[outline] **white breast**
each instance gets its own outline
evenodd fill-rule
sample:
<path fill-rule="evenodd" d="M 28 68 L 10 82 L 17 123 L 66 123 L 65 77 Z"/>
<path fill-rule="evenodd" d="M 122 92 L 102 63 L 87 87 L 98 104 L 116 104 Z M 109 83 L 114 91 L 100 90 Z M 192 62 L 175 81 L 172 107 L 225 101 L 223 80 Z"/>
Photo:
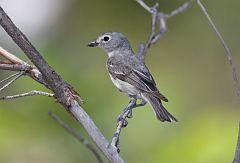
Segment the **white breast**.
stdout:
<path fill-rule="evenodd" d="M 108 54 L 108 57 L 110 57 L 114 56 L 114 52 L 110 52 L 106 54 Z"/>
<path fill-rule="evenodd" d="M 139 91 L 133 86 L 126 82 L 120 80 L 116 78 L 115 80 L 110 74 L 110 77 L 114 85 L 122 92 L 126 95 L 136 96 L 140 95 L 140 91 Z"/>

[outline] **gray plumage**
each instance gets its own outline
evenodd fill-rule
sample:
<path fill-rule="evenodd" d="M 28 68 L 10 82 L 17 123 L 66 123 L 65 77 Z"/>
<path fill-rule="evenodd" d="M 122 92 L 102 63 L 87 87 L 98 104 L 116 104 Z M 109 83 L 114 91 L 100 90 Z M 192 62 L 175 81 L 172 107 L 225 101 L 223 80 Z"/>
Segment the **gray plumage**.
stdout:
<path fill-rule="evenodd" d="M 98 47 L 104 49 L 108 55 L 107 66 L 108 71 L 111 79 L 114 84 L 118 89 L 129 97 L 137 99 L 141 99 L 151 104 L 156 114 L 157 118 L 161 121 L 167 121 L 169 122 L 174 121 L 178 121 L 163 107 L 161 100 L 168 102 L 166 97 L 159 92 L 157 88 L 154 80 L 148 69 L 142 61 L 137 58 L 133 51 L 127 38 L 123 34 L 116 32 L 107 32 L 98 37 L 97 39 L 89 44 L 90 47 Z"/>

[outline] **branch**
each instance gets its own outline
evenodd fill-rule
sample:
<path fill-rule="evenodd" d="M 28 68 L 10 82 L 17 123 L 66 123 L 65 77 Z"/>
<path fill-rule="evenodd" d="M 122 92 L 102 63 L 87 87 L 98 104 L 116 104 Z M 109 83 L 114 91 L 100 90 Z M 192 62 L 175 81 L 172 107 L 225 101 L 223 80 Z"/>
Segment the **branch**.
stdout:
<path fill-rule="evenodd" d="M 90 144 L 88 142 L 83 136 L 72 128 L 70 127 L 62 120 L 55 114 L 51 112 L 49 112 L 49 116 L 51 117 L 58 123 L 70 134 L 74 137 L 80 142 L 88 149 L 91 151 L 98 161 L 99 163 L 103 163 L 103 161 L 101 157 L 98 153 L 96 149 Z"/>
<path fill-rule="evenodd" d="M 27 71 L 28 69 L 32 69 L 32 67 L 30 65 L 24 64 L 19 65 L 21 64 L 0 64 L 0 69 L 3 70 L 18 71 Z"/>
<path fill-rule="evenodd" d="M 238 136 L 236 148 L 235 153 L 234 159 L 232 163 L 239 163 L 240 161 L 240 124 L 239 122 L 239 127 Z"/>
<path fill-rule="evenodd" d="M 128 122 L 126 120 L 127 116 L 132 112 L 129 110 L 133 108 L 131 106 L 130 109 L 123 112 L 119 117 L 121 117 L 121 119 L 119 119 L 117 125 L 116 130 L 112 139 L 111 145 L 116 147 L 118 152 L 120 152 L 120 137 L 121 129 L 127 126 Z"/>
<path fill-rule="evenodd" d="M 109 143 L 88 115 L 78 103 L 81 103 L 81 99 L 78 93 L 67 83 L 63 80 L 61 76 L 57 74 L 55 70 L 51 67 L 47 63 L 36 49 L 27 38 L 16 26 L 0 6 L 0 24 L 3 28 L 13 40 L 22 50 L 35 66 L 40 73 L 42 77 L 42 81 L 45 86 L 53 91 L 56 98 L 61 105 L 64 106 L 67 111 L 72 114 L 79 123 L 82 124 L 85 129 L 89 135 L 110 162 L 115 163 L 123 163 L 124 161 L 118 153 L 115 147 L 111 146 Z"/>
<path fill-rule="evenodd" d="M 147 50 L 161 38 L 162 38 L 167 31 L 167 21 L 168 19 L 177 15 L 183 12 L 188 8 L 189 8 L 192 2 L 192 0 L 190 0 L 185 3 L 169 13 L 165 13 L 161 12 L 158 11 L 157 8 L 159 6 L 157 2 L 153 7 L 149 7 L 143 0 L 136 0 L 137 4 L 138 3 L 151 14 L 152 14 L 152 18 L 151 31 L 150 35 L 146 43 L 144 43 L 140 44 L 139 48 L 138 57 L 142 62 L 144 62 L 147 51 Z"/>
<path fill-rule="evenodd" d="M 116 130 L 112 139 L 111 145 L 116 147 L 119 153 L 120 151 L 120 137 L 121 129 L 127 126 L 128 124 L 127 120 L 125 119 L 130 118 L 132 118 L 132 109 L 138 107 L 143 106 L 147 103 L 143 100 L 142 101 L 140 104 L 136 104 L 136 99 L 131 99 L 131 100 L 127 107 L 126 107 L 121 115 L 119 115 Z"/>
<path fill-rule="evenodd" d="M 25 72 L 20 72 L 16 74 L 14 78 L 7 83 L 2 87 L 0 88 L 0 92 L 7 88 L 8 87 L 14 82 L 21 77 L 24 73 Z M 9 77 L 8 76 L 8 78 L 9 78 Z M 6 80 L 6 79 L 5 78 L 5 80 Z M 3 79 L 3 81 L 4 81 L 4 80 Z M 1 80 L 1 82 L 2 82 L 2 81 Z"/>
<path fill-rule="evenodd" d="M 23 74 L 26 75 L 30 77 L 41 84 L 43 84 L 45 87 L 50 88 L 43 78 L 41 72 L 33 66 L 26 63 L 22 64 L 14 64 L 10 63 L 12 64 L 6 63 L 0 63 L 0 70 L 19 71 L 17 72 L 21 71 L 25 73 Z M 6 80 L 8 79 L 4 79 L 4 81 Z"/>
<path fill-rule="evenodd" d="M 0 97 L 0 100 L 7 100 L 19 98 L 24 97 L 30 96 L 39 95 L 50 97 L 54 97 L 54 94 L 49 93 L 41 91 L 39 91 L 33 90 L 29 92 L 16 95 L 8 96 Z"/>
<path fill-rule="evenodd" d="M 239 101 L 240 99 L 240 85 L 237 73 L 236 67 L 233 61 L 232 53 L 230 49 L 226 43 L 223 37 L 216 26 L 211 18 L 208 13 L 205 7 L 202 3 L 201 0 L 196 0 L 197 3 L 202 11 L 206 17 L 209 23 L 213 29 L 220 41 L 226 52 L 227 57 L 229 65 L 230 65 L 232 73 L 232 77 L 234 82 L 236 94 L 238 98 Z M 235 152 L 235 156 L 233 162 L 231 163 L 239 163 L 240 161 L 240 124 L 239 126 L 239 130 L 237 143 Z"/>
<path fill-rule="evenodd" d="M 0 56 L 2 56 L 8 60 L 12 63 L 19 64 L 23 64 L 26 63 L 14 55 L 10 53 L 1 47 L 0 48 Z"/>
<path fill-rule="evenodd" d="M 174 10 L 168 14 L 166 14 L 166 17 L 167 19 L 175 16 L 179 14 L 184 12 L 184 11 L 190 7 L 193 1 L 194 0 L 190 0 L 188 1 Z"/>
<path fill-rule="evenodd" d="M 14 74 L 9 76 L 9 77 L 6 78 L 0 81 L 0 85 L 1 84 L 10 79 L 20 74 L 20 72 L 18 72 Z M 0 67 L 0 69 L 1 69 L 1 68 Z"/>
<path fill-rule="evenodd" d="M 223 38 L 221 34 L 215 25 L 213 21 L 209 15 L 206 9 L 202 3 L 201 0 L 196 0 L 197 3 L 204 14 L 207 18 L 208 21 L 216 34 L 220 41 L 226 52 L 227 57 L 229 64 L 231 68 L 233 81 L 234 81 L 235 89 L 239 102 L 240 100 L 240 85 L 235 64 L 234 64 L 231 50 L 230 49 Z"/>

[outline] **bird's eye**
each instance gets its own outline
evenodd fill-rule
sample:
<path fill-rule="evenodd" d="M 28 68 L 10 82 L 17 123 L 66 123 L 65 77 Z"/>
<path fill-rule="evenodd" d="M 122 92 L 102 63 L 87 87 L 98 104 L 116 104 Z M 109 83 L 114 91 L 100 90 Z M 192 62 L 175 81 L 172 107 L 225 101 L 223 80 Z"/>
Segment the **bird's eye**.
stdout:
<path fill-rule="evenodd" d="M 109 41 L 110 38 L 107 36 L 106 36 L 102 39 L 106 42 Z"/>

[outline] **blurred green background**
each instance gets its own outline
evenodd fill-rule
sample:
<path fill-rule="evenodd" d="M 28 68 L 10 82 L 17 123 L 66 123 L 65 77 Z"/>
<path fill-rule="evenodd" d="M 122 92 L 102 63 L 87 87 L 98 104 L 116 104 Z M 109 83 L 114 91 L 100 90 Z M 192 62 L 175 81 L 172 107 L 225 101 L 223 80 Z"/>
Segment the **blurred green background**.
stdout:
<path fill-rule="evenodd" d="M 235 93 L 230 69 L 225 52 L 219 41 L 203 15 L 197 5 L 193 4 L 187 11 L 169 20 L 167 35 L 148 51 L 146 63 L 155 79 L 159 88 L 163 94 L 167 96 L 170 102 L 163 105 L 180 121 L 176 123 L 160 123 L 156 118 L 149 105 L 134 110 L 133 114 L 134 118 L 129 120 L 129 126 L 123 130 L 121 137 L 121 156 L 129 163 L 224 163 L 231 162 L 234 155 L 238 129 L 239 117 L 239 105 Z M 113 0 L 55 0 L 51 1 L 45 0 L 40 1 L 24 0 L 17 2 L 13 0 L 0 0 L 0 4 L 29 38 L 53 68 L 78 90 L 85 101 L 83 106 L 109 141 L 111 140 L 116 124 L 116 117 L 128 102 L 129 98 L 123 95 L 113 86 L 105 68 L 106 55 L 101 49 L 90 49 L 86 45 L 100 34 L 107 31 L 118 31 L 124 33 L 129 39 L 136 52 L 139 44 L 146 40 L 150 31 L 151 16 L 134 1 L 126 0 L 117 1 Z M 0 163 L 7 163 L 78 163 L 85 163 L 96 162 L 96 160 L 86 148 L 65 131 L 47 115 L 48 111 L 52 111 L 61 116 L 64 120 L 81 133 L 90 141 L 85 131 L 60 105 L 50 98 L 35 96 L 9 101 L 0 101 Z M 203 0 L 204 3 L 233 52 L 236 65 L 240 67 L 240 37 L 239 0 L 213 0 L 209 1 Z M 32 90 L 47 90 L 27 77 L 23 77 L 5 91 L 1 92 L 1 96 L 15 94 Z M 1 28 L 0 31 L 0 45 L 21 58 L 27 61 L 25 56 Z M 168 12 L 182 4 L 186 0 L 158 0 L 161 11 Z M 11 72 L 1 71 L 0 79 L 7 77 Z M 149 0 L 148 4 L 153 5 L 155 1 Z"/>

